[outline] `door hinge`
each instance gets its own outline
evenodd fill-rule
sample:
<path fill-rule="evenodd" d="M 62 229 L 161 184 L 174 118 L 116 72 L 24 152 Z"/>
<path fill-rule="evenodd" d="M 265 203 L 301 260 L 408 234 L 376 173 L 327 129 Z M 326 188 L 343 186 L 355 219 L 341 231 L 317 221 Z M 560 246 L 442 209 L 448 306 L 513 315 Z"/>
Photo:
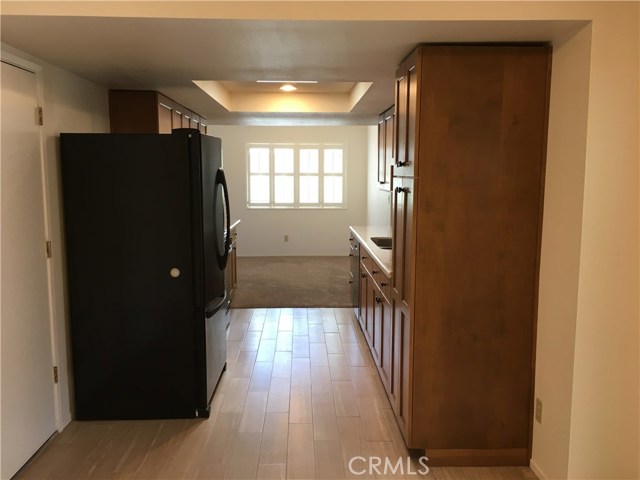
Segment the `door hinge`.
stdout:
<path fill-rule="evenodd" d="M 46 257 L 48 258 L 52 258 L 52 248 L 51 241 L 46 241 Z"/>
<path fill-rule="evenodd" d="M 37 107 L 36 110 L 36 124 L 40 126 L 44 125 L 43 124 L 43 111 L 42 107 Z"/>
<path fill-rule="evenodd" d="M 58 382 L 58 368 L 59 367 L 55 366 L 53 368 L 53 376 L 54 384 L 57 384 Z"/>

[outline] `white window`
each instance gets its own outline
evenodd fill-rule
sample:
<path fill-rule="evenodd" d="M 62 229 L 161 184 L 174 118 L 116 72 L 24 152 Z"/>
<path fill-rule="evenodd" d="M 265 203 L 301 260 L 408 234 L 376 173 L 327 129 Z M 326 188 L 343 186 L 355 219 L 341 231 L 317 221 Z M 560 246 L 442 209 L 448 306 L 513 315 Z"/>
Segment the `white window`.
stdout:
<path fill-rule="evenodd" d="M 248 144 L 248 207 L 273 208 L 339 208 L 345 206 L 345 146 L 340 144 L 309 145 L 291 144 Z"/>

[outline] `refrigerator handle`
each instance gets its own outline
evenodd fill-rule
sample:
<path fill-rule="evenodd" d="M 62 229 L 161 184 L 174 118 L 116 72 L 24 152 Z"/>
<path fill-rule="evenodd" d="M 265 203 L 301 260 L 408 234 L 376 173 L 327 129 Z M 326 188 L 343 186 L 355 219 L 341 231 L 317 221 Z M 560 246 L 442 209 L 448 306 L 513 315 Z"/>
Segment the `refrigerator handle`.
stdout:
<path fill-rule="evenodd" d="M 210 303 L 205 310 L 205 318 L 209 318 L 214 315 L 219 311 L 223 309 L 227 310 L 230 302 L 228 298 L 228 293 L 225 291 L 223 295 L 215 300 L 219 300 Z"/>
<path fill-rule="evenodd" d="M 226 178 L 223 169 L 219 168 L 217 172 L 216 177 L 216 184 L 220 184 L 223 189 L 225 208 L 226 225 L 224 251 L 222 257 L 220 260 L 220 268 L 224 269 L 226 266 L 230 252 L 231 244 L 230 219 L 230 212 L 228 188 Z"/>

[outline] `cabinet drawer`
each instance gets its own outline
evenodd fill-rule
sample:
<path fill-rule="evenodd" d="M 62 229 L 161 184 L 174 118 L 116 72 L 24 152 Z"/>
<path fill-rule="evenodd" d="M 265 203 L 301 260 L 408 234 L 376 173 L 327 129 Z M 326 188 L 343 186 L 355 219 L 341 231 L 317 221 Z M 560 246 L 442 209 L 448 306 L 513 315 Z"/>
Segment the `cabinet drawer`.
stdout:
<path fill-rule="evenodd" d="M 386 298 L 388 300 L 390 300 L 391 287 L 391 283 L 389 277 L 384 274 L 381 267 L 374 261 L 372 259 L 370 263 L 371 267 L 369 271 L 375 284 L 382 293 Z"/>
<path fill-rule="evenodd" d="M 361 248 L 360 251 L 360 257 L 361 265 L 365 268 L 368 273 L 371 273 L 374 264 L 373 260 L 370 255 L 365 249 Z"/>
<path fill-rule="evenodd" d="M 376 276 L 378 277 L 374 277 L 379 288 L 389 302 L 391 298 L 391 283 L 390 278 L 385 275 L 382 271 L 381 273 Z"/>

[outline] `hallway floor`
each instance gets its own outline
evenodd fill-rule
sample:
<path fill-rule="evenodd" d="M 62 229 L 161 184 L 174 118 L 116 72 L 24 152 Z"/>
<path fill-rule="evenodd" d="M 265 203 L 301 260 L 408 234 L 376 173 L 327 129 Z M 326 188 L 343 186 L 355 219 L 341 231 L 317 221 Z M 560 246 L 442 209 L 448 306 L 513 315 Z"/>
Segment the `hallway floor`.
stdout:
<path fill-rule="evenodd" d="M 23 479 L 252 479 L 425 478 L 439 480 L 462 480 L 485 479 L 516 480 L 537 479 L 528 467 L 432 467 L 427 475 L 419 473 L 425 469 L 415 458 L 407 464 L 408 455 L 381 383 L 351 308 L 291 309 L 233 309 L 228 338 L 228 366 L 214 395 L 210 418 L 206 420 L 167 420 L 100 422 L 73 422 L 46 447 L 16 478 Z M 385 457 L 395 466 L 403 458 L 402 469 L 384 471 Z M 381 457 L 382 465 L 366 461 L 371 457 Z"/>

